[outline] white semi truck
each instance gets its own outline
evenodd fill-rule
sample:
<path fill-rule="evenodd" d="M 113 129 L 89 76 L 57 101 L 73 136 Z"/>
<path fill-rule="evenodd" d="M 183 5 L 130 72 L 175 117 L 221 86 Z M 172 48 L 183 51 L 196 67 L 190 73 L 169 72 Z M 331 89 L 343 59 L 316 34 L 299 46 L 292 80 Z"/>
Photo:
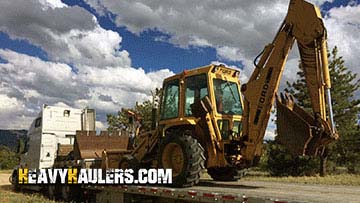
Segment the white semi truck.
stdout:
<path fill-rule="evenodd" d="M 66 107 L 53 106 L 43 105 L 41 111 L 36 119 L 32 123 L 27 134 L 27 138 L 21 159 L 20 165 L 24 167 L 41 169 L 42 168 L 49 168 L 53 167 L 54 162 L 57 156 L 57 152 L 60 145 L 73 145 L 76 131 L 82 130 L 95 131 L 95 111 L 92 109 L 78 109 Z"/>

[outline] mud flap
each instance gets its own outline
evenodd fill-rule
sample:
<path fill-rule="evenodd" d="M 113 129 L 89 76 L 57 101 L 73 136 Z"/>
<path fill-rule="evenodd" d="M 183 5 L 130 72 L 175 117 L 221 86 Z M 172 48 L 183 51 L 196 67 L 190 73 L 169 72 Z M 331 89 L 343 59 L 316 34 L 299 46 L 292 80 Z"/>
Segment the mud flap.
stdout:
<path fill-rule="evenodd" d="M 288 94 L 282 95 L 281 93 L 281 97 L 277 96 L 276 102 L 277 110 L 277 133 L 276 140 L 287 148 L 291 154 L 295 155 L 303 155 L 316 156 L 318 153 L 323 151 L 322 149 L 325 145 L 334 140 L 331 135 L 329 126 L 327 122 L 321 119 L 316 119 L 308 113 L 303 109 L 296 105 L 292 96 Z"/>

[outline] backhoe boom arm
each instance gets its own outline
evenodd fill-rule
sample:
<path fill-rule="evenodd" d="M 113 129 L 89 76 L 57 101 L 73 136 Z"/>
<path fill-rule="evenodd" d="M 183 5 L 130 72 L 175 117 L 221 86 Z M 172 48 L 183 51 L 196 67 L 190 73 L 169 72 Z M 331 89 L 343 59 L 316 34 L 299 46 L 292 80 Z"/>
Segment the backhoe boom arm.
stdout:
<path fill-rule="evenodd" d="M 289 96 L 284 97 L 276 105 L 284 108 L 287 116 L 296 119 L 297 123 L 291 123 L 291 120 L 283 119 L 286 125 L 293 125 L 293 128 L 289 127 L 287 129 L 283 126 L 278 127 L 278 140 L 292 149 L 294 154 L 307 154 L 312 155 L 316 154 L 318 148 L 324 145 L 337 137 L 332 116 L 332 112 L 330 90 L 331 85 L 328 67 L 326 40 L 326 30 L 323 23 L 319 9 L 315 6 L 302 0 L 291 0 L 289 6 L 288 13 L 272 43 L 266 46 L 256 67 L 247 84 L 244 84 L 241 89 L 244 96 L 243 134 L 245 147 L 242 150 L 242 154 L 245 159 L 250 162 L 261 155 L 263 139 L 265 134 L 272 106 L 276 96 L 286 60 L 294 42 L 297 42 L 301 58 L 301 65 L 304 72 L 313 111 L 313 115 L 308 115 L 293 103 L 293 99 Z M 306 129 L 298 128 L 302 121 Z M 304 132 L 291 132 L 285 131 L 291 129 Z M 327 111 L 330 117 L 327 119 Z M 298 139 L 303 140 L 300 144 Z"/>

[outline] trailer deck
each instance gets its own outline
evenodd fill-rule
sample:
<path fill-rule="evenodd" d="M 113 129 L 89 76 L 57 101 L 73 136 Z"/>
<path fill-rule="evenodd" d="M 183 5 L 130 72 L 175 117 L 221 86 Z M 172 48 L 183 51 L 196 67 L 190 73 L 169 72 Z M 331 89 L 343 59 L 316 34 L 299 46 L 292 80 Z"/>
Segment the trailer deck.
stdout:
<path fill-rule="evenodd" d="M 258 181 L 250 181 L 224 182 L 214 181 L 206 179 L 202 179 L 198 185 L 190 188 L 174 188 L 154 186 L 96 186 L 88 185 L 87 189 L 102 191 L 106 193 L 108 197 L 101 196 L 102 201 L 112 197 L 111 193 L 119 195 L 120 194 L 130 194 L 150 196 L 187 201 L 192 202 L 221 202 L 226 203 L 230 202 L 259 203 L 314 203 L 336 203 L 340 202 L 355 203 L 360 202 L 360 186 L 326 185 L 303 184 L 293 183 L 268 182 Z"/>

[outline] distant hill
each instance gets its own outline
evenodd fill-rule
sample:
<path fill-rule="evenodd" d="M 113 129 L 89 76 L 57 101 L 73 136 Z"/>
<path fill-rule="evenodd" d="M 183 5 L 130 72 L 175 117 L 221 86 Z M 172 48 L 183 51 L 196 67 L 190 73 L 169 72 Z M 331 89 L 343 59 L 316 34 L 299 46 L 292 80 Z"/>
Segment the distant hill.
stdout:
<path fill-rule="evenodd" d="M 27 130 L 0 130 L 0 145 L 6 146 L 11 149 L 11 150 L 16 151 L 17 147 L 17 138 L 24 139 L 26 138 Z"/>

